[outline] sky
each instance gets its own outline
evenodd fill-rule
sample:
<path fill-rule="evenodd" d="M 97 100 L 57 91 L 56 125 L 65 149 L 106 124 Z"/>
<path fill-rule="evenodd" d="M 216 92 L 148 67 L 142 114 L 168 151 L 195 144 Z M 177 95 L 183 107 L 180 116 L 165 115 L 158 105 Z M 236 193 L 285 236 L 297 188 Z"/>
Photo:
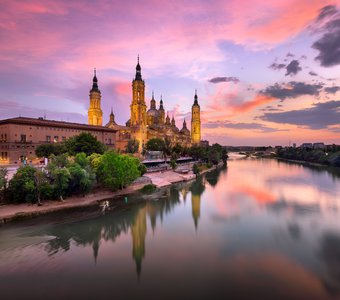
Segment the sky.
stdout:
<path fill-rule="evenodd" d="M 87 112 L 94 68 L 97 69 L 98 84 L 102 94 L 102 107 L 104 115 L 104 123 L 108 122 L 112 106 L 117 123 L 123 125 L 128 120 L 132 95 L 131 84 L 139 54 L 143 77 L 146 85 L 146 97 L 148 107 L 153 90 L 158 107 L 161 94 L 166 112 L 175 117 L 177 126 L 181 128 L 184 117 L 190 127 L 191 108 L 196 88 L 201 109 L 202 139 L 226 145 L 287 145 L 294 143 L 313 142 L 340 143 L 340 1 L 308 0 L 211 0 L 173 1 L 151 0 L 129 1 L 101 0 L 75 1 L 32 0 L 28 1 L 0 0 L 0 119 L 22 116 L 87 123 Z"/>

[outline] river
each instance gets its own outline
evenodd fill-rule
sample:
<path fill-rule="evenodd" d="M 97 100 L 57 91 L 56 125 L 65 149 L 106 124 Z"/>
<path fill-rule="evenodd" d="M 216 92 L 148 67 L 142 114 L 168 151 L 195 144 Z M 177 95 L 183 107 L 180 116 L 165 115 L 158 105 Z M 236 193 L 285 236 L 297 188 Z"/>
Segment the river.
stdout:
<path fill-rule="evenodd" d="M 211 299 L 219 297 L 234 299 L 340 299 L 340 175 L 333 171 L 266 159 L 229 160 L 227 167 L 209 173 L 193 182 L 182 183 L 161 191 L 152 196 L 136 195 L 110 203 L 106 210 L 102 207 L 65 214 L 59 214 L 6 225 L 0 228 L 0 293 L 2 299 Z"/>

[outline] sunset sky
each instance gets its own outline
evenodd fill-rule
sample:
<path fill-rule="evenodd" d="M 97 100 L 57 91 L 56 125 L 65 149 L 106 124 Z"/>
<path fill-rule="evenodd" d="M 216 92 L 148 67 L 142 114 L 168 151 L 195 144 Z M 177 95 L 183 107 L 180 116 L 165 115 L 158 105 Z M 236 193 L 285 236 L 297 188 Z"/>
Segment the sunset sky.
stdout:
<path fill-rule="evenodd" d="M 108 122 L 111 106 L 115 114 L 117 123 L 124 124 L 129 118 L 129 107 L 131 100 L 131 82 L 139 53 L 143 79 L 146 84 L 146 96 L 148 107 L 153 89 L 158 106 L 161 93 L 166 111 L 175 116 L 177 126 L 181 128 L 184 116 L 189 124 L 191 107 L 196 87 L 201 108 L 202 138 L 225 145 L 287 145 L 291 143 L 313 142 L 340 143 L 340 1 L 306 0 L 267 0 L 165 1 L 158 0 L 122 1 L 53 1 L 49 0 L 35 1 L 0 0 L 0 89 L 0 119 L 19 116 L 38 117 L 46 115 L 48 119 L 87 123 L 87 112 L 94 68 L 97 68 L 97 75 L 102 96 L 102 107 L 104 114 L 104 123 Z"/>

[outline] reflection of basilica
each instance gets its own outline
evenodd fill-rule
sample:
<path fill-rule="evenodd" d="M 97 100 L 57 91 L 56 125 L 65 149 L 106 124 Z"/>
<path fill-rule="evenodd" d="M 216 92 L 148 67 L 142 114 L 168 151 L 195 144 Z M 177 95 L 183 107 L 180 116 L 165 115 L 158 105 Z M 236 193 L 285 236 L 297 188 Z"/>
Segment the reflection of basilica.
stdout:
<path fill-rule="evenodd" d="M 177 189 L 170 187 L 166 192 L 166 197 L 155 201 L 148 201 L 143 204 L 133 206 L 130 211 L 117 212 L 114 217 L 109 213 L 97 218 L 69 224 L 60 224 L 48 229 L 48 231 L 41 234 L 56 237 L 47 242 L 46 250 L 51 256 L 60 251 L 69 251 L 73 242 L 77 246 L 91 246 L 95 262 L 100 254 L 100 246 L 103 242 L 110 241 L 114 242 L 122 233 L 127 234 L 131 230 L 132 246 L 132 256 L 136 264 L 136 271 L 139 278 L 142 268 L 142 261 L 146 254 L 146 249 L 145 242 L 147 231 L 147 216 L 149 218 L 153 233 L 156 231 L 157 217 L 162 223 L 163 216 L 173 211 L 174 207 L 180 203 L 179 192 Z"/>
<path fill-rule="evenodd" d="M 48 229 L 48 232 L 44 232 L 43 235 L 55 236 L 54 239 L 49 240 L 46 250 L 52 255 L 61 250 L 68 251 L 73 243 L 77 246 L 90 246 L 93 250 L 93 256 L 96 262 L 100 253 L 100 246 L 105 242 L 110 241 L 114 242 L 122 233 L 127 235 L 130 229 L 132 244 L 132 257 L 136 264 L 136 271 L 139 278 L 142 270 L 142 262 L 146 254 L 146 241 L 148 218 L 153 232 L 156 232 L 157 218 L 162 222 L 163 216 L 171 213 L 176 206 L 181 203 L 180 193 L 184 202 L 189 191 L 191 191 L 192 212 L 195 228 L 197 228 L 200 215 L 200 210 L 201 196 L 204 191 L 204 183 L 200 177 L 192 183 L 184 183 L 176 187 L 167 188 L 165 197 L 161 198 L 156 201 L 148 201 L 143 204 L 132 206 L 130 210 L 122 212 L 118 212 L 113 215 L 108 213 L 98 218 L 67 224 L 62 224 L 56 225 Z M 131 199 L 131 203 L 135 202 Z"/>
<path fill-rule="evenodd" d="M 194 221 L 195 229 L 197 230 L 199 218 L 200 218 L 201 194 L 202 195 L 205 189 L 204 183 L 203 181 L 203 177 L 199 177 L 196 181 L 193 182 L 190 188 L 191 192 L 192 213 L 192 216 Z"/>
<path fill-rule="evenodd" d="M 147 230 L 146 217 L 146 206 L 142 207 L 144 208 L 140 208 L 134 221 L 131 227 L 132 243 L 132 254 L 134 259 L 136 263 L 136 268 L 138 276 L 139 278 L 141 271 L 142 259 L 144 258 L 145 254 L 145 239 Z"/>

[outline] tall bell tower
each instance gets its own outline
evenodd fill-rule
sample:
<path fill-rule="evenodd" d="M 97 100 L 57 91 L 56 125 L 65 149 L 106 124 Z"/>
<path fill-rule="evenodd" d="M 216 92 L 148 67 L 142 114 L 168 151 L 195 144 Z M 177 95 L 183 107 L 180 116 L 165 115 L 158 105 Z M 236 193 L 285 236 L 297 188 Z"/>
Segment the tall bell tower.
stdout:
<path fill-rule="evenodd" d="M 200 107 L 198 103 L 197 90 L 195 92 L 194 100 L 194 104 L 192 105 L 192 109 L 191 128 L 191 140 L 193 144 L 197 144 L 200 143 L 201 139 L 201 130 L 200 111 Z"/>
<path fill-rule="evenodd" d="M 101 109 L 101 93 L 98 87 L 98 81 L 96 75 L 96 69 L 94 69 L 94 74 L 92 88 L 90 91 L 90 96 L 89 94 L 90 100 L 90 106 L 88 110 L 88 123 L 89 125 L 93 125 L 102 126 L 102 117 L 103 113 Z"/>
<path fill-rule="evenodd" d="M 141 71 L 141 67 L 139 63 L 139 56 L 138 56 L 136 68 L 136 72 L 135 77 L 132 82 L 132 102 L 130 106 L 130 112 L 131 114 L 130 119 L 131 133 L 134 138 L 139 141 L 139 146 L 141 150 L 143 146 L 147 141 L 147 113 L 146 115 L 147 106 L 145 102 L 145 83 L 142 77 Z"/>

